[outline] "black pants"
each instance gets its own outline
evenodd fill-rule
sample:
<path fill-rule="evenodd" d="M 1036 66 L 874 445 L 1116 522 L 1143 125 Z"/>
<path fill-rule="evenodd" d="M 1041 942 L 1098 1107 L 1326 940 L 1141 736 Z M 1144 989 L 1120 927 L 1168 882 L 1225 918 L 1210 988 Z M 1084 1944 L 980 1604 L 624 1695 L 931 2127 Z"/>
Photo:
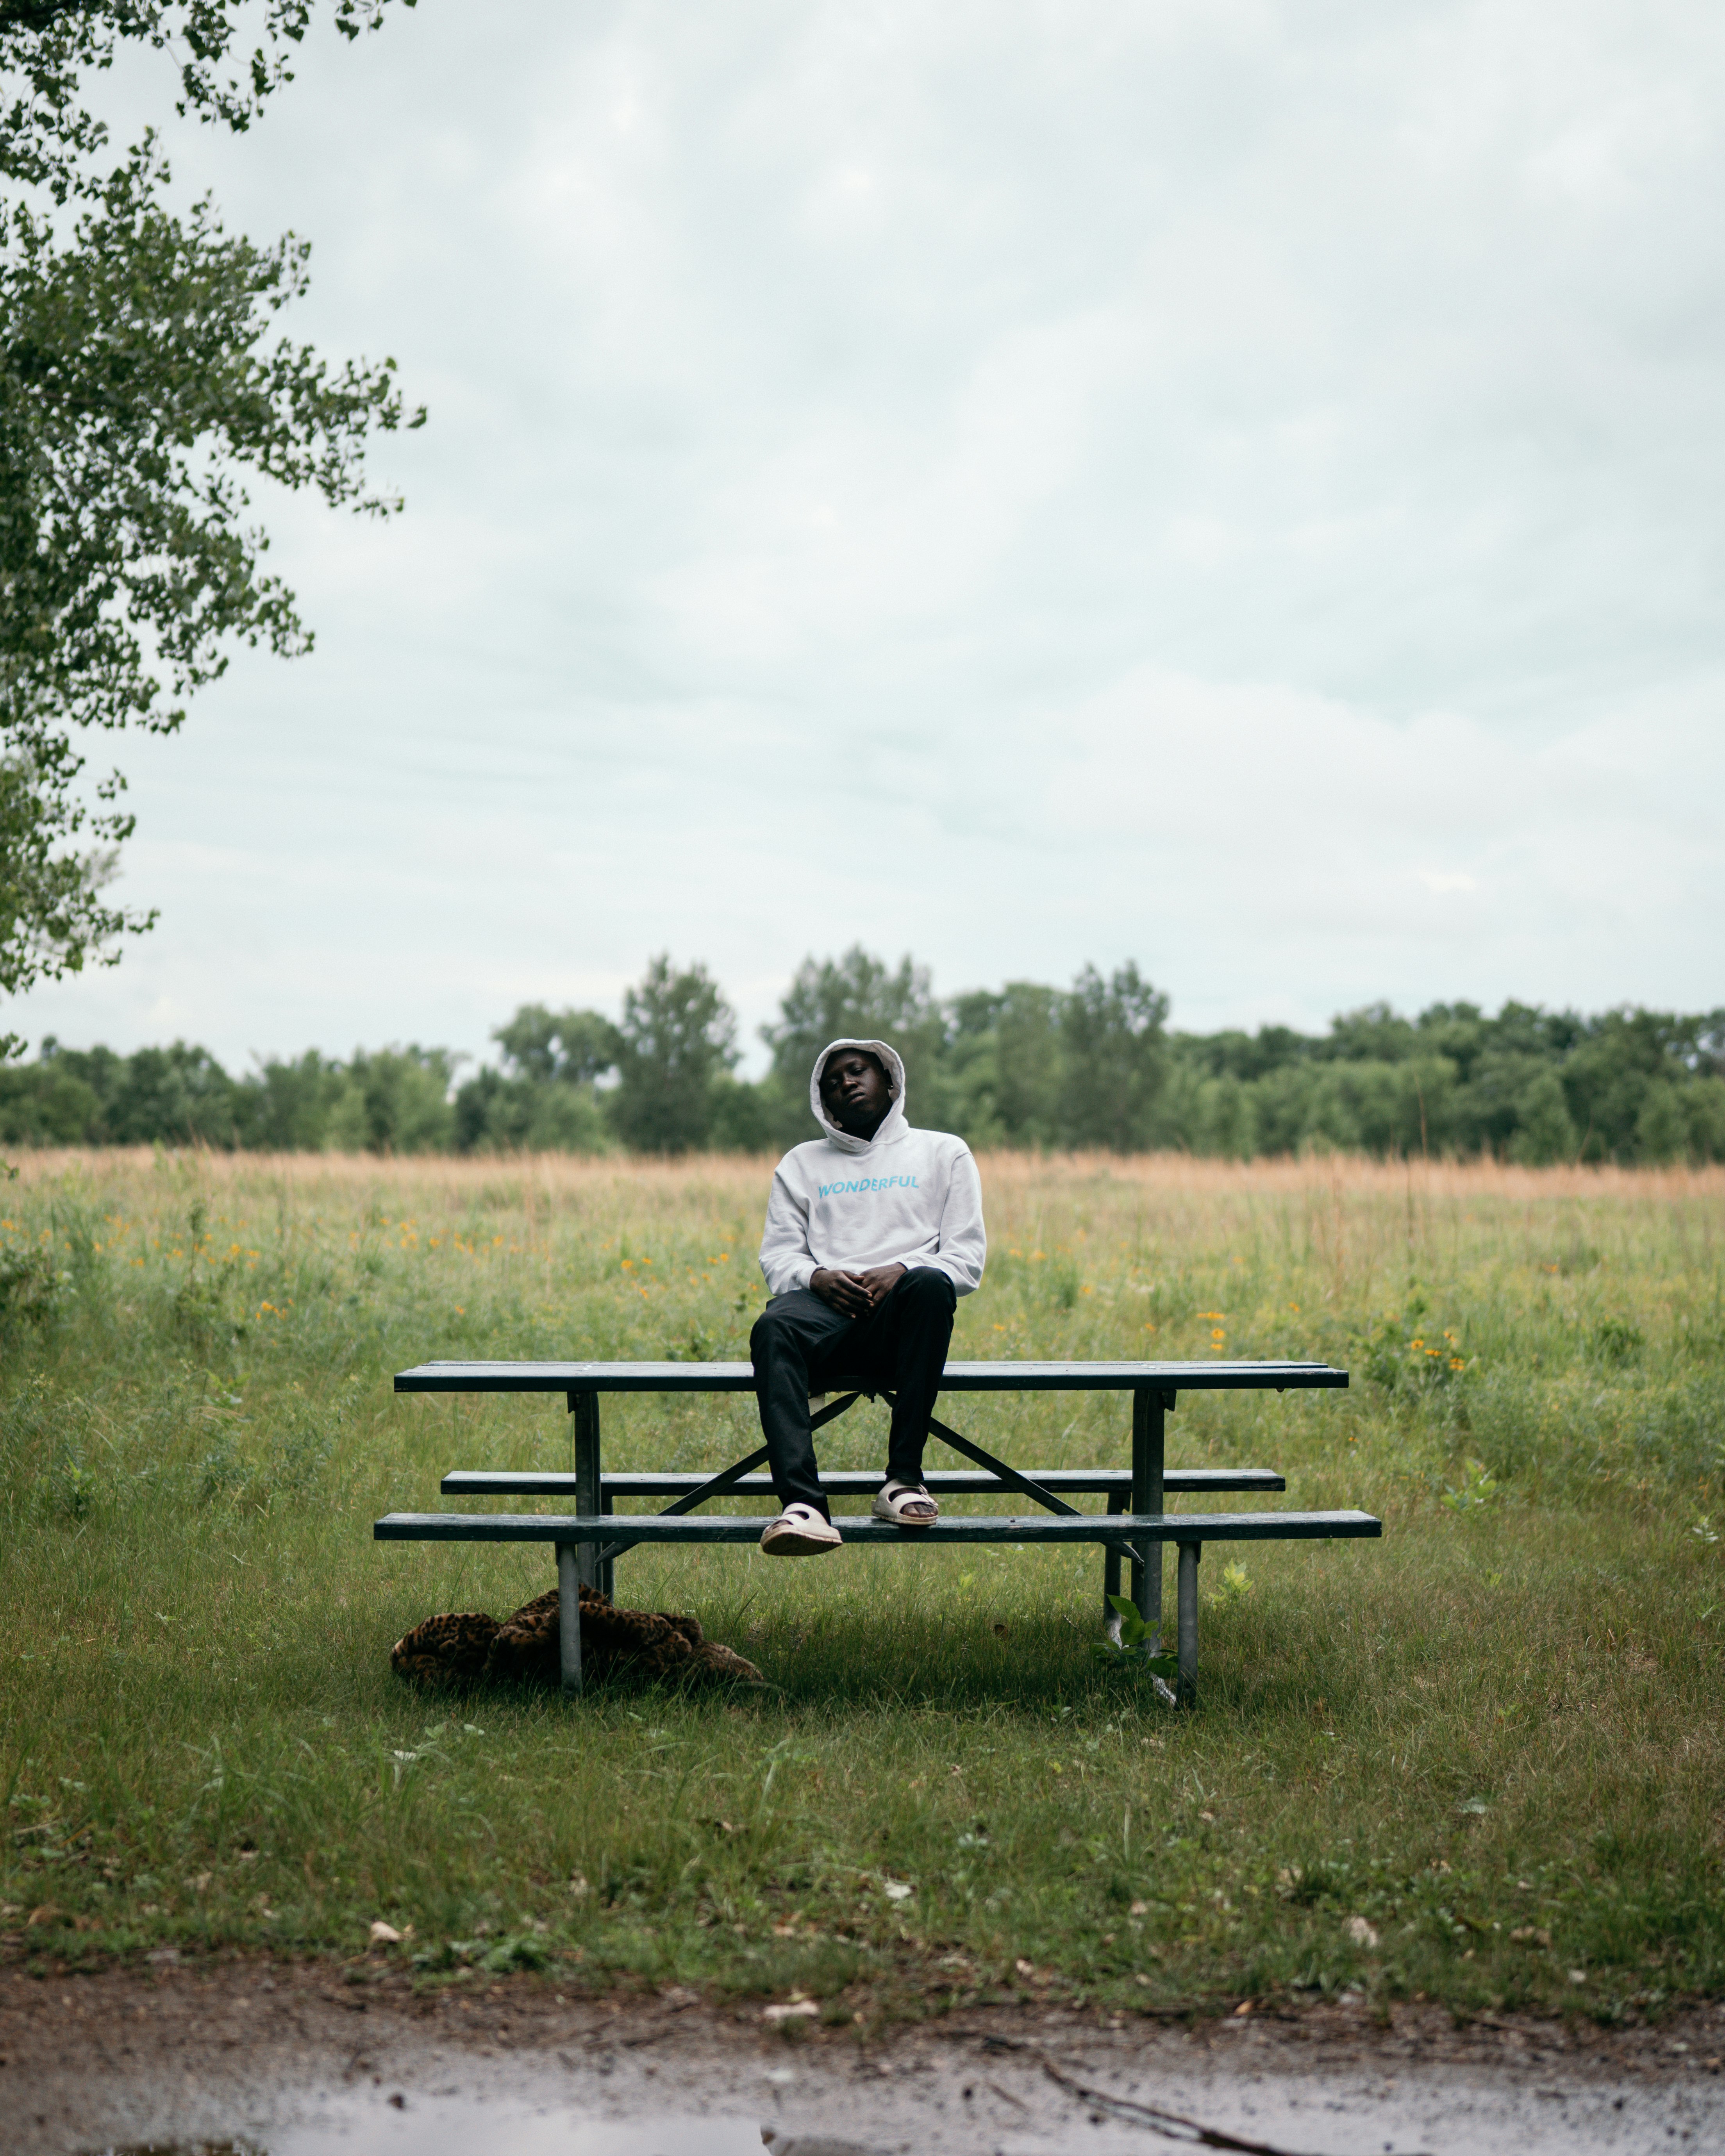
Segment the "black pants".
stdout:
<path fill-rule="evenodd" d="M 862 1319 L 850 1318 L 806 1289 L 773 1298 L 752 1329 L 750 1343 L 760 1414 L 777 1496 L 782 1507 L 799 1501 L 830 1517 L 819 1481 L 807 1398 L 839 1378 L 858 1378 L 894 1394 L 887 1469 L 888 1479 L 914 1484 L 921 1481 L 923 1450 L 952 1331 L 957 1292 L 947 1275 L 933 1267 L 911 1269 L 882 1303 Z"/>

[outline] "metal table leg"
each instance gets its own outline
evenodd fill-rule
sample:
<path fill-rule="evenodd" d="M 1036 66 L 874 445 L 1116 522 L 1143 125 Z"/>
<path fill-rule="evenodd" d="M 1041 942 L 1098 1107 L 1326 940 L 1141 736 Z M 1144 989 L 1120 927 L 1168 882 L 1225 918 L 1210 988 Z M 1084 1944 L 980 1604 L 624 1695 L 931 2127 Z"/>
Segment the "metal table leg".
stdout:
<path fill-rule="evenodd" d="M 1134 1513 L 1160 1516 L 1164 1512 L 1165 1412 L 1168 1397 L 1160 1390 L 1138 1389 L 1133 1394 L 1132 1510 Z M 1132 1544 L 1132 1599 L 1145 1624 L 1159 1627 L 1162 1613 L 1162 1544 L 1158 1542 Z M 1152 1644 L 1152 1652 L 1159 1650 L 1159 1640 Z"/>
<path fill-rule="evenodd" d="M 560 1656 L 562 1691 L 566 1697 L 579 1697 L 583 1688 L 578 1588 L 598 1585 L 598 1545 L 585 1542 L 580 1544 L 558 1543 Z M 577 1511 L 584 1517 L 594 1517 L 600 1512 L 602 1476 L 598 1395 L 589 1392 L 570 1392 L 567 1399 L 572 1419 Z"/>
<path fill-rule="evenodd" d="M 1176 1697 L 1179 1705 L 1189 1707 L 1195 1703 L 1198 1664 L 1198 1568 L 1201 1555 L 1202 1543 L 1183 1541 L 1178 1544 L 1177 1643 L 1178 1665 Z"/>
<path fill-rule="evenodd" d="M 576 1545 L 561 1543 L 556 1546 L 558 1573 L 561 1687 L 565 1697 L 579 1697 L 583 1689 L 582 1652 L 579 1616 L 578 1549 Z"/>
<path fill-rule="evenodd" d="M 583 1517 L 593 1517 L 600 1512 L 602 1499 L 601 1443 L 598 1395 L 590 1392 L 572 1392 L 567 1396 L 573 1422 L 574 1457 L 577 1509 Z M 591 1589 L 599 1588 L 598 1545 L 583 1543 L 577 1547 L 579 1581 Z"/>
<path fill-rule="evenodd" d="M 1111 1543 L 1104 1546 L 1104 1599 L 1103 1618 L 1106 1635 L 1117 1644 L 1121 1630 L 1121 1618 L 1111 1600 L 1121 1594 L 1122 1573 L 1122 1556 L 1119 1544 Z M 1112 1490 L 1108 1493 L 1106 1510 L 1111 1516 L 1125 1511 L 1129 1502 L 1128 1494 Z"/>

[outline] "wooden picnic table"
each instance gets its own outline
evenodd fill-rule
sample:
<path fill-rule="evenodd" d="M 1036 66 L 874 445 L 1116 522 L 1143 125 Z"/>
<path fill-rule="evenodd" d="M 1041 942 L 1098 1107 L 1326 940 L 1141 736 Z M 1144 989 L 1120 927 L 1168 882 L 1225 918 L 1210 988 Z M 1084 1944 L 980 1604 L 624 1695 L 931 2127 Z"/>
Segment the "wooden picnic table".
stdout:
<path fill-rule="evenodd" d="M 1025 1496 L 1042 1516 L 957 1515 L 916 1529 L 844 1515 L 844 1540 L 880 1546 L 1098 1542 L 1105 1548 L 1105 1598 L 1118 1592 L 1122 1554 L 1131 1560 L 1132 1600 L 1147 1623 L 1160 1624 L 1163 1544 L 1178 1547 L 1178 1697 L 1189 1703 L 1196 1695 L 1198 1565 L 1204 1542 L 1378 1537 L 1382 1523 L 1363 1512 L 1168 1513 L 1167 1496 L 1285 1489 L 1280 1473 L 1265 1468 L 1167 1469 L 1164 1423 L 1182 1391 L 1337 1389 L 1348 1386 L 1348 1373 L 1321 1362 L 1034 1362 L 1004 1359 L 947 1364 L 942 1393 L 1129 1392 L 1132 1401 L 1131 1469 L 1019 1470 L 932 1416 L 929 1432 L 973 1464 L 970 1471 L 929 1473 L 930 1489 Z M 768 1518 L 692 1513 L 711 1500 L 770 1490 L 763 1445 L 711 1475 L 604 1472 L 599 1402 L 603 1395 L 753 1393 L 753 1367 L 740 1363 L 452 1362 L 428 1362 L 395 1376 L 401 1394 L 563 1394 L 572 1420 L 573 1472 L 454 1470 L 442 1479 L 444 1495 L 562 1496 L 573 1504 L 568 1513 L 393 1513 L 374 1522 L 377 1540 L 548 1541 L 558 1553 L 564 1691 L 581 1690 L 578 1584 L 611 1591 L 614 1559 L 635 1544 L 734 1543 L 757 1539 Z M 892 1397 L 877 1384 L 850 1378 L 834 1380 L 811 1423 L 819 1429 L 865 1397 Z M 820 1477 L 829 1495 L 870 1495 L 883 1476 L 838 1470 Z M 675 1502 L 660 1513 L 618 1513 L 614 1501 L 670 1495 Z M 1081 1512 L 1066 1494 L 1106 1494 L 1106 1513 Z"/>

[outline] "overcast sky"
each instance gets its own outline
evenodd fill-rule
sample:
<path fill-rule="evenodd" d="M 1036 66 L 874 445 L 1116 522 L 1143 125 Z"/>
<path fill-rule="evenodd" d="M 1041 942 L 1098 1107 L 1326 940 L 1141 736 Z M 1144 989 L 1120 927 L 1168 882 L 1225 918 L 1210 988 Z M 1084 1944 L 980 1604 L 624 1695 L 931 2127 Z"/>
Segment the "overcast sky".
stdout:
<path fill-rule="evenodd" d="M 121 888 L 162 918 L 118 968 L 27 998 L 9 1023 L 78 1045 L 194 1039 L 227 1058 L 416 1039 L 473 1051 L 525 999 L 609 1008 L 655 951 L 709 964 L 753 1034 L 801 957 L 860 942 L 929 963 L 942 991 L 1138 960 L 1185 1027 L 1301 1023 L 1375 998 L 1707 1008 L 1724 1002 L 1725 13 L 1708 0 L 1406 0 L 711 1 L 708 6 L 425 0 L 352 49 L 319 21 L 292 89 L 244 139 L 170 126 L 177 173 L 259 240 L 291 226 L 314 240 L 314 290 L 293 329 L 332 356 L 393 354 L 430 424 L 377 451 L 408 512 L 381 526 L 271 498 L 272 556 L 318 634 L 309 660 L 239 659 L 174 741 L 121 743 L 139 821 Z M 172 105 L 167 61 L 122 69 L 110 108 L 124 125 Z"/>

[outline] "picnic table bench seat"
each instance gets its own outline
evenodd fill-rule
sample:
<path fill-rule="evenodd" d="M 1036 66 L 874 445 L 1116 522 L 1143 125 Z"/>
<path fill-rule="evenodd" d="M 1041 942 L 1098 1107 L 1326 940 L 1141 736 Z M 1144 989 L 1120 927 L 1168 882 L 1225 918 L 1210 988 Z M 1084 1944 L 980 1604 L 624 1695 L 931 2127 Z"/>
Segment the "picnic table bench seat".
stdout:
<path fill-rule="evenodd" d="M 1128 1392 L 1132 1395 L 1132 1466 L 1019 1470 L 933 1417 L 930 1433 L 973 1463 L 968 1470 L 932 1470 L 925 1478 L 932 1492 L 1030 1498 L 1039 1513 L 947 1515 L 919 1529 L 842 1513 L 844 1541 L 868 1546 L 1101 1543 L 1106 1597 L 1118 1593 L 1122 1558 L 1131 1561 L 1132 1599 L 1147 1623 L 1161 1619 L 1163 1545 L 1178 1548 L 1176 1697 L 1187 1704 L 1196 1696 L 1198 1567 L 1204 1542 L 1378 1537 L 1382 1522 L 1361 1511 L 1168 1513 L 1168 1496 L 1278 1492 L 1286 1482 L 1273 1468 L 1166 1468 L 1163 1422 L 1181 1390 L 1342 1389 L 1348 1374 L 1324 1363 L 1216 1360 L 1198 1363 L 993 1362 L 947 1364 L 942 1393 L 1063 1390 Z M 430 1363 L 397 1373 L 400 1394 L 564 1393 L 574 1425 L 574 1471 L 453 1470 L 441 1479 L 444 1496 L 552 1496 L 572 1505 L 570 1512 L 390 1513 L 373 1524 L 377 1541 L 546 1542 L 556 1548 L 562 1599 L 562 1678 L 566 1692 L 581 1690 L 578 1584 L 611 1589 L 614 1559 L 633 1546 L 756 1543 L 772 1517 L 695 1512 L 713 1500 L 771 1495 L 762 1447 L 716 1473 L 605 1471 L 601 1457 L 599 1401 L 602 1394 L 753 1392 L 749 1363 Z M 860 1398 L 892 1395 L 860 1378 L 837 1379 L 811 1408 L 816 1429 L 849 1410 Z M 826 1471 L 819 1479 L 831 1496 L 870 1497 L 886 1479 L 880 1471 Z M 662 1512 L 618 1512 L 616 1503 L 669 1496 L 674 1502 Z M 1083 1512 L 1070 1500 L 1084 1494 L 1105 1497 L 1106 1511 Z"/>

